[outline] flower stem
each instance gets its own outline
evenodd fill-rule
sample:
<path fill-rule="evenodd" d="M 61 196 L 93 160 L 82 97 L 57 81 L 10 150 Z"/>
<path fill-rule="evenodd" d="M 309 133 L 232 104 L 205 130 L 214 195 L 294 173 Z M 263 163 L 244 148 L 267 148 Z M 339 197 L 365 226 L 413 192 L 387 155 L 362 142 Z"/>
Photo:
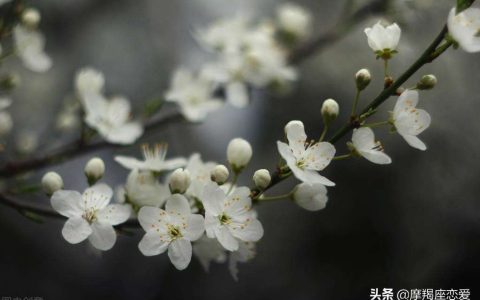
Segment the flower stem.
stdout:
<path fill-rule="evenodd" d="M 226 194 L 229 195 L 232 191 L 238 180 L 239 174 L 239 172 L 234 172 L 234 175 L 230 186 Z"/>
<path fill-rule="evenodd" d="M 319 139 L 319 142 L 322 142 L 324 140 L 325 136 L 328 131 L 329 127 L 329 124 L 327 124 L 327 121 L 324 125 L 324 126 L 323 130 Z"/>
<path fill-rule="evenodd" d="M 360 95 L 360 91 L 361 92 L 357 87 L 355 97 L 352 107 L 352 109 L 351 116 L 354 117 L 356 113 L 356 110 L 358 103 Z"/>
<path fill-rule="evenodd" d="M 342 160 L 347 159 L 352 157 L 352 153 L 350 153 L 343 155 L 336 156 L 331 160 Z"/>
<path fill-rule="evenodd" d="M 289 193 L 276 196 L 271 196 L 261 197 L 258 199 L 260 202 L 267 201 L 272 201 L 281 200 L 286 198 L 290 198 L 293 194 L 293 190 L 289 192 Z"/>
<path fill-rule="evenodd" d="M 390 121 L 387 120 L 387 121 L 378 122 L 367 124 L 362 125 L 362 127 L 365 127 L 374 128 L 390 124 Z"/>
<path fill-rule="evenodd" d="M 384 76 L 385 78 L 389 76 L 388 73 L 388 61 L 389 61 L 388 59 L 384 59 Z"/>

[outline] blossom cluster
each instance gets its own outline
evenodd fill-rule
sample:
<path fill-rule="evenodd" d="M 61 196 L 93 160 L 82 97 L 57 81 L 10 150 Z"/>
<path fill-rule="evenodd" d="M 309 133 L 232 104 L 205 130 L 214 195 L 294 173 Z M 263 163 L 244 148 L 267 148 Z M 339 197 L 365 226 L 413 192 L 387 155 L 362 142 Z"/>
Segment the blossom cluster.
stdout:
<path fill-rule="evenodd" d="M 264 230 L 253 204 L 287 197 L 305 210 L 316 211 L 325 208 L 328 200 L 328 189 L 336 184 L 323 173 L 335 160 L 360 157 L 379 165 L 390 164 L 392 160 L 375 136 L 374 128 L 387 125 L 392 133 L 398 133 L 413 149 L 426 150 L 427 146 L 418 136 L 430 126 L 431 117 L 425 110 L 418 108 L 419 92 L 433 88 L 437 82 L 434 75 L 425 75 L 411 88 L 399 87 L 392 96 L 397 98 L 392 110 L 381 122 L 370 123 L 370 117 L 377 113 L 374 109 L 356 112 L 361 92 L 368 87 L 372 77 L 368 69 L 360 69 L 355 76 L 356 95 L 348 125 L 353 131 L 344 148 L 348 153 L 339 155 L 333 143 L 325 139 L 328 130 L 339 115 L 340 105 L 331 98 L 323 102 L 320 114 L 325 128 L 318 139 L 308 138 L 303 121 L 296 120 L 289 121 L 284 128 L 285 138 L 276 142 L 281 161 L 274 174 L 264 169 L 256 170 L 252 176 L 253 188 L 238 184 L 237 180 L 240 173 L 245 172 L 254 152 L 249 142 L 241 138 L 232 139 L 226 149 L 226 163 L 204 162 L 198 152 L 186 157 L 167 158 L 167 144 L 142 145 L 142 158 L 116 155 L 113 160 L 130 171 L 124 184 L 114 189 L 101 181 L 106 171 L 105 162 L 99 158 L 91 158 L 85 166 L 84 171 L 88 186 L 83 193 L 64 189 L 63 177 L 50 171 L 42 179 L 42 185 L 55 211 L 67 218 L 61 233 L 67 242 L 75 244 L 88 240 L 93 247 L 103 251 L 111 250 L 124 226 L 138 225 L 145 231 L 137 246 L 144 256 L 155 256 L 166 252 L 172 264 L 179 270 L 187 269 L 194 255 L 208 272 L 211 262 L 227 262 L 232 276 L 238 278 L 237 263 L 251 260 L 255 256 L 256 244 L 263 238 Z M 249 89 L 282 85 L 297 78 L 296 70 L 288 63 L 289 50 L 308 37 L 311 31 L 311 17 L 304 9 L 292 4 L 285 4 L 278 8 L 276 19 L 255 24 L 249 18 L 240 15 L 215 22 L 206 28 L 196 31 L 195 36 L 201 46 L 212 53 L 214 60 L 203 65 L 197 73 L 181 67 L 175 73 L 164 99 L 178 104 L 185 119 L 194 122 L 204 120 L 208 113 L 223 105 L 222 94 L 228 103 L 242 108 L 249 103 Z M 102 73 L 88 66 L 77 73 L 74 85 L 84 122 L 92 132 L 82 127 L 82 143 L 85 135 L 98 133 L 106 142 L 121 145 L 133 144 L 144 132 L 143 124 L 132 116 L 130 101 L 122 96 L 107 97 L 105 91 L 105 79 Z M 40 17 L 35 10 L 26 10 L 20 23 L 13 28 L 15 49 L 25 66 L 35 71 L 46 71 L 51 65 L 51 60 L 43 51 L 45 42 L 37 27 Z M 468 8 L 458 13 L 454 7 L 448 17 L 448 28 L 450 35 L 446 41 L 469 52 L 479 52 L 480 9 Z M 377 57 L 385 62 L 384 84 L 387 89 L 393 82 L 386 64 L 397 55 L 402 31 L 396 23 L 386 26 L 379 22 L 365 30 L 368 45 Z M 282 179 L 292 175 L 300 182 L 286 196 L 268 197 L 267 190 Z M 12 121 L 5 109 L 10 106 L 11 100 L 0 97 L 0 136 L 11 129 Z"/>

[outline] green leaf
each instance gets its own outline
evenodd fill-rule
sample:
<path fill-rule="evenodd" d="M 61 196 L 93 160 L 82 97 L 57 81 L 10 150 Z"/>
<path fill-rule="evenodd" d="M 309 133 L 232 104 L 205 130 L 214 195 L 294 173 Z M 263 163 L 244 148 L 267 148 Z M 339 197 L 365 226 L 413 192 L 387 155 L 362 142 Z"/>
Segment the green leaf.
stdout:
<path fill-rule="evenodd" d="M 457 14 L 468 8 L 472 5 L 475 0 L 457 0 L 456 12 Z"/>
<path fill-rule="evenodd" d="M 157 99 L 153 99 L 147 102 L 145 105 L 144 113 L 146 117 L 150 117 L 160 110 L 161 107 L 163 106 L 164 100 L 163 98 L 155 98 Z"/>
<path fill-rule="evenodd" d="M 36 223 L 43 223 L 43 219 L 37 214 L 33 212 L 25 210 L 20 210 L 19 212 L 25 217 L 30 220 Z"/>

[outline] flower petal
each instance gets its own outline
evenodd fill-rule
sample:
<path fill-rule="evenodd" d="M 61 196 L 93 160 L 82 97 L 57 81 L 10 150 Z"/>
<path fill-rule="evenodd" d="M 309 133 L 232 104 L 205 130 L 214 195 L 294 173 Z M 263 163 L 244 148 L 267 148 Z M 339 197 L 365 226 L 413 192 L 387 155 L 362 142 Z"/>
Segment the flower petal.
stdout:
<path fill-rule="evenodd" d="M 304 127 L 303 123 L 300 121 L 290 121 L 285 127 L 286 135 L 289 142 L 289 146 L 293 152 L 296 158 L 300 158 L 305 151 L 305 144 L 307 137 Z"/>
<path fill-rule="evenodd" d="M 234 251 L 238 250 L 239 244 L 237 240 L 234 237 L 229 229 L 225 226 L 220 226 L 215 228 L 215 235 L 220 243 L 225 249 L 230 251 Z"/>
<path fill-rule="evenodd" d="M 187 228 L 183 235 L 184 235 L 184 237 L 191 241 L 195 241 L 199 239 L 203 234 L 205 229 L 205 222 L 204 217 L 198 214 L 193 214 L 188 216 L 187 223 Z"/>
<path fill-rule="evenodd" d="M 426 146 L 417 136 L 411 135 L 402 135 L 402 136 L 409 145 L 414 148 L 424 151 L 428 148 Z"/>
<path fill-rule="evenodd" d="M 220 189 L 216 183 L 210 182 L 205 187 L 203 191 L 201 199 L 203 204 L 206 211 L 215 216 L 219 215 L 222 211 L 222 205 L 225 198 L 226 197 L 225 192 Z"/>
<path fill-rule="evenodd" d="M 65 239 L 71 244 L 75 244 L 79 243 L 83 241 L 92 233 L 92 229 L 86 220 L 81 217 L 72 217 L 67 220 L 62 230 L 62 234 Z"/>
<path fill-rule="evenodd" d="M 165 209 L 169 215 L 175 215 L 179 214 L 185 216 L 187 216 L 191 214 L 190 204 L 189 203 L 185 196 L 178 194 L 172 194 L 167 200 Z"/>
<path fill-rule="evenodd" d="M 126 145 L 134 143 L 143 133 L 143 128 L 140 122 L 129 122 L 117 127 L 112 128 L 106 133 L 104 137 L 108 142 L 118 144 Z"/>
<path fill-rule="evenodd" d="M 98 183 L 93 186 L 85 190 L 83 194 L 83 198 L 86 209 L 95 209 L 100 210 L 106 207 L 110 201 L 113 195 L 113 190 L 107 185 L 103 183 Z"/>
<path fill-rule="evenodd" d="M 317 143 L 306 149 L 305 153 L 303 155 L 303 159 L 305 162 L 305 167 L 313 170 L 320 171 L 326 168 L 329 164 L 335 155 L 336 150 L 334 146 L 330 143 L 326 142 Z"/>
<path fill-rule="evenodd" d="M 100 250 L 105 251 L 110 250 L 114 245 L 116 241 L 117 236 L 115 231 L 112 226 L 113 225 L 100 223 L 99 222 L 95 222 L 91 225 L 92 233 L 89 237 L 90 243 L 96 248 Z"/>
<path fill-rule="evenodd" d="M 60 214 L 68 218 L 76 217 L 80 217 L 83 213 L 83 205 L 82 196 L 79 192 L 75 191 L 67 190 L 59 190 L 54 193 L 51 198 L 51 204 L 54 209 Z"/>
<path fill-rule="evenodd" d="M 173 265 L 179 270 L 184 270 L 189 264 L 191 260 L 192 253 L 192 249 L 191 242 L 185 239 L 176 239 L 169 244 L 168 251 L 168 255 Z"/>
<path fill-rule="evenodd" d="M 111 204 L 106 207 L 97 213 L 97 218 L 99 222 L 108 224 L 113 225 L 117 225 L 123 223 L 127 221 L 131 214 L 131 210 L 132 210 L 130 205 L 118 204 Z"/>
<path fill-rule="evenodd" d="M 246 107 L 248 104 L 249 97 L 248 96 L 248 91 L 246 86 L 243 82 L 235 81 L 234 82 L 228 83 L 225 88 L 226 96 L 227 99 L 229 103 L 236 107 L 241 108 Z"/>
<path fill-rule="evenodd" d="M 138 220 L 143 229 L 147 232 L 150 230 L 155 229 L 160 227 L 160 223 L 166 219 L 168 218 L 168 216 L 165 211 L 159 208 L 155 207 L 144 206 L 139 210 L 138 215 Z"/>
<path fill-rule="evenodd" d="M 166 251 L 169 245 L 169 243 L 164 241 L 162 241 L 160 234 L 154 231 L 147 231 L 145 235 L 143 237 L 138 246 L 139 249 L 143 255 L 147 256 L 151 256 L 158 255 Z"/>
<path fill-rule="evenodd" d="M 255 242 L 259 240 L 263 237 L 264 232 L 262 224 L 256 219 L 252 219 L 242 228 L 237 228 L 233 231 L 232 232 L 236 238 L 237 238 L 243 241 L 250 242 Z"/>

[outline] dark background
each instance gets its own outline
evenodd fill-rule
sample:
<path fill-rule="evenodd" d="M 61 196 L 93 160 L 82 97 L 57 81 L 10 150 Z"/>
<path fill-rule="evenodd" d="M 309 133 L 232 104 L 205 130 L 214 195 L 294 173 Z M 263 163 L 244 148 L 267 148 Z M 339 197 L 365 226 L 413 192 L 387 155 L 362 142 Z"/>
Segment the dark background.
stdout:
<path fill-rule="evenodd" d="M 389 135 L 387 130 L 376 130 L 394 163 L 388 166 L 378 166 L 361 159 L 335 162 L 325 172 L 338 186 L 329 189 L 329 201 L 326 210 L 312 213 L 286 201 L 261 205 L 257 211 L 266 231 L 254 260 L 240 266 L 240 282 L 233 282 L 225 265 L 213 264 L 208 275 L 194 258 L 188 269 L 180 272 L 171 265 L 166 255 L 146 258 L 136 248 L 143 232 L 132 237 L 120 236 L 114 249 L 100 255 L 85 244 L 69 245 L 61 236 L 62 221 L 49 220 L 40 225 L 27 220 L 9 208 L 0 207 L 0 296 L 37 296 L 50 299 L 369 299 L 370 288 L 472 288 L 472 299 L 476 299 L 480 257 L 479 151 L 480 129 L 477 116 L 480 109 L 479 55 L 450 50 L 437 61 L 421 70 L 406 86 L 411 86 L 423 74 L 434 73 L 440 82 L 433 91 L 422 92 L 420 106 L 432 114 L 432 126 L 420 136 L 429 146 L 428 152 L 421 152 L 409 147 L 398 135 Z M 190 34 L 191 30 L 220 17 L 230 16 L 240 11 L 260 17 L 272 16 L 278 1 L 271 0 L 81 1 L 31 1 L 42 13 L 42 28 L 47 38 L 47 51 L 54 59 L 54 67 L 45 74 L 39 75 L 25 70 L 15 62 L 8 63 L 4 68 L 20 73 L 23 85 L 13 94 L 15 129 L 9 144 L 26 132 L 39 135 L 39 147 L 32 155 L 40 154 L 56 143 L 68 141 L 72 136 L 51 134 L 54 116 L 73 89 L 73 78 L 77 69 L 89 65 L 102 70 L 107 78 L 107 94 L 127 94 L 139 114 L 144 101 L 166 91 L 172 71 L 179 65 L 196 68 L 209 58 L 196 44 Z M 378 17 L 372 17 L 354 28 L 348 35 L 300 65 L 301 77 L 290 94 L 282 96 L 259 92 L 248 108 L 240 110 L 227 106 L 214 114 L 202 125 L 173 124 L 141 141 L 168 141 L 172 156 L 189 154 L 198 150 L 208 160 L 224 161 L 226 145 L 231 138 L 238 136 L 248 139 L 254 147 L 254 157 L 241 182 L 250 184 L 250 175 L 258 168 L 273 169 L 277 160 L 275 141 L 282 136 L 284 124 L 293 119 L 303 120 L 310 136 L 318 137 L 321 129 L 320 107 L 323 100 L 332 97 L 340 103 L 342 121 L 347 118 L 354 93 L 353 74 L 360 68 L 369 67 L 375 80 L 364 94 L 362 104 L 372 99 L 382 87 L 382 68 L 367 45 L 363 30 L 377 21 Z M 453 0 L 432 1 L 396 1 L 387 19 L 401 22 L 403 32 L 399 53 L 391 62 L 391 72 L 397 76 L 423 51 L 443 25 Z M 344 1 L 298 1 L 315 15 L 314 32 L 318 34 L 328 29 L 336 20 Z M 91 154 L 48 169 L 57 171 L 63 175 L 67 189 L 84 190 L 83 166 Z M 132 147 L 123 150 L 106 150 L 95 154 L 104 158 L 107 164 L 106 182 L 115 187 L 124 181 L 128 172 L 113 162 L 112 155 L 118 153 L 139 154 L 138 148 Z M 292 178 L 270 193 L 279 194 L 289 190 L 296 182 Z M 380 116 L 393 108 L 392 98 L 382 108 Z M 30 200 L 48 203 L 46 197 L 32 196 Z M 337 148 L 340 153 L 346 150 L 339 142 Z M 43 170 L 30 179 L 39 180 Z"/>

